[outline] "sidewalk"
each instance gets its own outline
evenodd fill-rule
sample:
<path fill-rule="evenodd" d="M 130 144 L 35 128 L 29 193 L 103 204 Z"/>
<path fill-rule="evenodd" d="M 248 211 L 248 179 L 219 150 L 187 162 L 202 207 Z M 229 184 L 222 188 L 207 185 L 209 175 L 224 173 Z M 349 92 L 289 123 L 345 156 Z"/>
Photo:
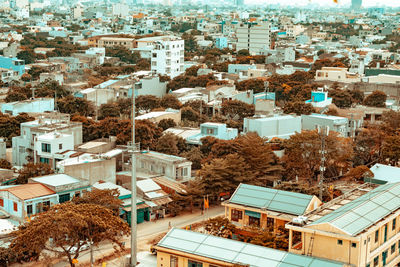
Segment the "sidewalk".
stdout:
<path fill-rule="evenodd" d="M 146 267 L 155 266 L 154 264 L 155 256 L 149 253 L 150 245 L 147 243 L 159 235 L 169 230 L 169 226 L 180 228 L 214 217 L 219 216 L 224 214 L 224 206 L 219 206 L 215 207 L 211 207 L 207 213 L 202 215 L 200 210 L 192 213 L 188 213 L 174 217 L 169 217 L 155 221 L 138 224 L 137 228 L 138 258 L 141 262 L 140 267 Z M 93 249 L 94 260 L 100 259 L 114 253 L 113 246 L 109 243 L 105 243 Z M 78 259 L 79 263 L 78 266 L 89 266 L 90 256 L 90 251 L 83 251 Z M 107 266 L 120 267 L 123 261 L 122 256 L 113 260 L 107 261 Z M 62 267 L 69 266 L 65 260 L 63 260 L 52 266 L 56 267 Z M 130 235 L 122 240 L 126 244 L 126 248 L 130 249 Z"/>

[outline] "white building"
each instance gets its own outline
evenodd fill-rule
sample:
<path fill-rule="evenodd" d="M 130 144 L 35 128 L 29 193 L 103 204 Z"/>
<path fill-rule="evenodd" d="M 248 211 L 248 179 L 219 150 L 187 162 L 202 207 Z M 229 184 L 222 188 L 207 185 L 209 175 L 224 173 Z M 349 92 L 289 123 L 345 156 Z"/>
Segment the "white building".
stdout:
<path fill-rule="evenodd" d="M 259 54 L 266 50 L 270 48 L 271 40 L 271 24 L 265 22 L 261 24 L 241 24 L 237 29 L 236 34 L 237 38 L 237 42 L 236 51 L 243 50 L 243 49 L 248 50 L 250 54 Z"/>
<path fill-rule="evenodd" d="M 311 114 L 309 115 L 303 115 L 301 116 L 302 126 L 302 130 L 314 130 L 319 126 L 325 127 L 329 127 L 329 131 L 334 131 L 338 133 L 342 136 L 344 137 L 348 137 L 350 133 L 349 132 L 349 122 L 347 118 L 342 117 L 323 114 Z"/>
<path fill-rule="evenodd" d="M 129 6 L 125 3 L 116 3 L 112 5 L 112 15 L 115 16 L 120 17 L 124 17 L 128 16 L 129 12 Z"/>
<path fill-rule="evenodd" d="M 155 73 L 169 76 L 173 78 L 179 75 L 184 72 L 184 40 L 176 37 L 163 37 L 153 42 L 153 47 L 151 61 L 151 70 Z"/>
<path fill-rule="evenodd" d="M 321 71 L 317 69 L 315 79 L 317 81 L 329 81 L 336 82 L 351 83 L 360 82 L 361 78 L 359 74 L 347 72 L 347 68 L 333 67 L 322 67 Z"/>
<path fill-rule="evenodd" d="M 79 2 L 73 9 L 73 17 L 74 19 L 78 19 L 82 17 L 83 9 L 82 5 Z"/>
<path fill-rule="evenodd" d="M 275 137 L 283 139 L 288 139 L 292 135 L 293 135 L 297 132 L 301 132 L 301 117 L 297 116 L 287 115 L 276 115 L 269 117 L 256 117 L 244 118 L 243 133 L 255 132 L 261 137 L 271 139 Z"/>

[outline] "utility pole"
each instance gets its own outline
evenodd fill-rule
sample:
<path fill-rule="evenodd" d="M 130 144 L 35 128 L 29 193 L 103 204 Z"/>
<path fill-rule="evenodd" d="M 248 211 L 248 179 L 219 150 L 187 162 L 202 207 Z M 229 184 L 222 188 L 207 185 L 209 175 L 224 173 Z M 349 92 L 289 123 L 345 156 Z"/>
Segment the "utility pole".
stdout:
<path fill-rule="evenodd" d="M 131 159 L 132 168 L 131 179 L 131 193 L 132 191 L 131 200 L 131 259 L 130 266 L 135 267 L 137 263 L 137 219 L 136 198 L 137 200 L 136 191 L 137 191 L 136 186 L 136 156 L 135 154 L 138 150 L 138 146 L 135 142 L 135 89 L 133 85 L 132 90 L 132 135 L 131 148 L 132 152 Z M 129 148 L 129 143 L 128 146 Z"/>
<path fill-rule="evenodd" d="M 325 137 L 327 137 L 329 133 L 329 127 L 325 126 L 320 127 L 319 125 L 318 128 L 318 133 L 320 134 L 321 140 L 321 148 L 320 152 L 321 156 L 320 173 L 319 186 L 319 197 L 322 202 L 323 185 L 324 179 L 324 172 L 326 168 L 325 165 L 326 156 L 325 158 L 326 151 L 325 148 Z"/>

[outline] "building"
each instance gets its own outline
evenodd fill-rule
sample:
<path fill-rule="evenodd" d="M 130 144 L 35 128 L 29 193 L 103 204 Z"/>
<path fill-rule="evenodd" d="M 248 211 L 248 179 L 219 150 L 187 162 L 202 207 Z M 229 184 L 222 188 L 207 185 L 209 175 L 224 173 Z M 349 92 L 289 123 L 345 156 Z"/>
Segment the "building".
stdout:
<path fill-rule="evenodd" d="M 192 162 L 185 158 L 161 153 L 152 151 L 142 151 L 141 153 L 137 154 L 136 159 L 137 165 L 137 169 L 139 173 L 146 173 L 152 176 L 163 176 L 169 179 L 177 181 L 186 181 L 191 179 L 191 168 Z"/>
<path fill-rule="evenodd" d="M 67 158 L 61 161 L 57 162 L 57 169 L 59 173 L 64 173 L 76 178 L 89 181 L 89 184 L 92 185 L 97 182 L 101 181 L 115 183 L 116 181 L 116 158 L 107 156 L 102 154 L 98 155 L 98 154 L 83 153 L 78 156 Z"/>
<path fill-rule="evenodd" d="M 44 185 L 37 183 L 28 184 L 5 186 L 0 186 L 0 209 L 4 210 L 8 214 L 14 219 L 18 220 L 20 222 L 24 222 L 29 218 L 34 215 L 48 210 L 52 206 L 58 204 L 58 196 L 55 192 Z"/>
<path fill-rule="evenodd" d="M 12 58 L 1 56 L 0 57 L 0 68 L 5 69 L 12 70 L 18 72 L 18 75 L 21 76 L 25 73 L 25 62 L 22 60 L 20 60 L 17 58 L 16 57 Z"/>
<path fill-rule="evenodd" d="M 352 0 L 351 3 L 351 8 L 355 10 L 359 10 L 362 6 L 362 0 Z"/>
<path fill-rule="evenodd" d="M 288 222 L 292 221 L 295 218 L 311 211 L 319 207 L 323 203 L 315 196 L 263 187 L 244 184 L 240 184 L 235 191 L 231 198 L 222 204 L 225 208 L 225 216 L 230 221 L 241 228 L 250 227 L 259 227 L 263 229 L 271 228 L 275 233 Z"/>
<path fill-rule="evenodd" d="M 20 78 L 19 72 L 11 69 L 0 68 L 0 78 L 3 83 L 8 83 L 15 80 L 19 80 Z"/>
<path fill-rule="evenodd" d="M 312 91 L 311 94 L 311 99 L 310 99 L 304 102 L 310 104 L 314 107 L 321 108 L 323 108 L 332 104 L 332 98 L 328 97 L 328 92 L 326 91 L 321 90 L 317 91 Z"/>
<path fill-rule="evenodd" d="M 317 114 L 313 113 L 315 114 L 305 115 L 301 115 L 302 126 L 302 130 L 315 130 L 319 126 L 325 127 L 329 127 L 329 131 L 334 131 L 338 133 L 342 136 L 347 138 L 350 134 L 349 124 L 349 120 L 346 118 L 342 117 L 323 114 Z"/>
<path fill-rule="evenodd" d="M 377 163 L 370 168 L 371 173 L 372 171 L 373 177 L 365 177 L 363 181 L 373 183 L 380 184 L 392 183 L 396 183 L 400 182 L 400 168 L 398 167 L 391 166 L 378 163 Z"/>
<path fill-rule="evenodd" d="M 86 192 L 90 190 L 90 186 L 88 182 L 89 181 L 85 181 L 77 179 L 65 174 L 53 174 L 39 177 L 29 178 L 28 181 L 29 184 L 34 183 L 38 183 L 44 185 L 48 188 L 54 191 L 58 196 L 58 203 L 62 203 L 70 200 L 75 197 L 80 197 Z"/>
<path fill-rule="evenodd" d="M 349 83 L 353 83 L 360 82 L 361 78 L 359 74 L 347 72 L 347 68 L 333 67 L 322 67 L 321 71 L 317 69 L 315 79 L 317 81 L 329 81 L 336 82 Z"/>
<path fill-rule="evenodd" d="M 70 115 L 66 114 L 52 113 L 43 113 L 37 120 L 26 122 L 20 124 L 20 136 L 12 137 L 12 161 L 13 165 L 20 166 L 24 165 L 30 160 L 34 160 L 36 155 L 34 153 L 35 147 L 36 149 L 35 143 L 38 137 L 45 134 L 49 134 L 55 132 L 59 134 L 73 135 L 73 146 L 78 145 L 82 143 L 82 122 L 74 122 L 70 121 Z"/>
<path fill-rule="evenodd" d="M 201 138 L 209 136 L 214 137 L 218 139 L 227 140 L 231 140 L 237 137 L 238 135 L 238 129 L 234 128 L 227 128 L 226 124 L 222 123 L 207 122 L 205 123 L 200 124 L 200 133 L 186 138 L 187 143 L 197 145 L 201 145 Z"/>
<path fill-rule="evenodd" d="M 6 103 L 2 103 L 1 106 L 1 112 L 15 116 L 19 115 L 21 113 L 38 113 L 49 112 L 54 111 L 54 98 L 35 98 L 31 99 L 20 101 Z"/>
<path fill-rule="evenodd" d="M 334 267 L 345 266 L 344 264 L 312 257 L 297 255 L 283 251 L 223 238 L 196 232 L 172 228 L 154 248 L 157 252 L 157 267 L 174 267 L 178 266 L 185 267 L 214 267 L 218 266 L 231 267 L 247 266 L 256 267 L 296 267 L 300 266 L 305 267 Z"/>
<path fill-rule="evenodd" d="M 135 48 L 135 38 L 123 37 L 115 36 L 111 35 L 109 36 L 96 36 L 90 37 L 88 38 L 88 42 L 89 46 L 93 47 L 102 48 L 110 48 L 115 47 L 122 46 L 128 49 L 132 49 Z"/>
<path fill-rule="evenodd" d="M 227 37 L 217 37 L 215 40 L 215 47 L 219 49 L 223 49 L 228 47 L 228 41 Z"/>
<path fill-rule="evenodd" d="M 172 202 L 172 200 L 167 193 L 165 193 L 159 185 L 151 179 L 146 179 L 137 181 L 137 193 L 140 198 L 144 199 L 146 204 L 150 207 L 150 220 L 157 219 L 165 216 L 165 208 L 168 203 Z"/>
<path fill-rule="evenodd" d="M 168 109 L 164 111 L 155 111 L 143 114 L 136 117 L 135 120 L 149 120 L 155 123 L 159 123 L 161 120 L 166 119 L 171 119 L 178 125 L 181 121 L 181 111 L 179 110 Z"/>
<path fill-rule="evenodd" d="M 379 186 L 366 183 L 325 204 L 316 210 L 304 215 L 304 218 L 286 224 L 286 228 L 289 229 L 289 252 L 334 260 L 353 266 L 397 266 L 400 262 L 400 222 L 400 183 L 389 183 Z"/>
<path fill-rule="evenodd" d="M 277 138 L 288 139 L 293 134 L 301 132 L 301 117 L 292 115 L 273 115 L 275 116 L 266 117 L 260 116 L 254 117 L 244 118 L 243 127 L 243 133 L 255 132 L 261 137 L 271 139 L 275 137 Z"/>
<path fill-rule="evenodd" d="M 236 34 L 237 40 L 236 51 L 244 50 L 248 50 L 250 54 L 259 54 L 263 51 L 270 48 L 271 44 L 271 25 L 266 22 L 259 24 L 245 23 L 241 24 L 237 27 Z"/>
<path fill-rule="evenodd" d="M 170 36 L 171 37 L 166 37 L 155 39 L 153 46 L 151 61 L 151 69 L 154 73 L 163 75 L 167 75 L 173 78 L 179 75 L 184 72 L 184 40 L 179 38 Z"/>

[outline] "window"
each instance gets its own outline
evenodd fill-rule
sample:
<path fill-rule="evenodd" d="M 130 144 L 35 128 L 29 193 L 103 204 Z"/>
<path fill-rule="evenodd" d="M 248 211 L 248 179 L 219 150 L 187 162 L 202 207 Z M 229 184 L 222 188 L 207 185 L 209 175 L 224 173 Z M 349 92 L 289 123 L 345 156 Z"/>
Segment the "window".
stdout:
<path fill-rule="evenodd" d="M 396 249 L 396 245 L 394 243 L 391 247 L 391 254 L 395 253 Z"/>
<path fill-rule="evenodd" d="M 49 158 L 46 158 L 40 157 L 40 162 L 43 163 L 49 164 Z"/>
<path fill-rule="evenodd" d="M 171 254 L 170 259 L 170 267 L 178 267 L 178 258 L 176 256 L 172 256 Z"/>
<path fill-rule="evenodd" d="M 50 153 L 51 152 L 51 148 L 50 144 L 42 143 L 42 152 L 45 152 Z"/>
<path fill-rule="evenodd" d="M 234 221 L 238 222 L 238 221 L 242 219 L 242 211 L 234 209 L 232 209 L 231 212 L 231 220 Z"/>
<path fill-rule="evenodd" d="M 74 195 L 74 197 L 80 197 L 80 191 L 76 191 Z"/>
<path fill-rule="evenodd" d="M 16 213 L 18 210 L 18 205 L 15 201 L 13 204 L 13 209 Z"/>
<path fill-rule="evenodd" d="M 166 167 L 162 166 L 162 172 L 161 170 L 162 174 L 165 174 L 165 168 Z"/>
<path fill-rule="evenodd" d="M 186 176 L 188 175 L 188 169 L 187 168 L 183 168 L 183 174 L 181 175 Z"/>
<path fill-rule="evenodd" d="M 68 192 L 67 194 L 63 194 L 59 196 L 59 203 L 62 203 L 70 200 L 70 195 Z"/>
<path fill-rule="evenodd" d="M 260 218 L 249 216 L 249 225 L 251 226 L 255 226 L 259 227 L 260 225 Z"/>
<path fill-rule="evenodd" d="M 207 134 L 214 134 L 214 129 L 206 129 Z"/>
<path fill-rule="evenodd" d="M 27 206 L 27 215 L 29 216 L 33 214 L 33 209 L 32 204 L 28 205 Z"/>
<path fill-rule="evenodd" d="M 338 239 L 337 242 L 338 245 L 343 245 L 343 240 Z"/>
<path fill-rule="evenodd" d="M 188 260 L 188 267 L 201 267 L 203 266 L 202 263 L 196 261 L 190 260 Z"/>
<path fill-rule="evenodd" d="M 396 228 L 396 218 L 394 218 L 392 222 L 392 230 L 393 232 Z"/>
<path fill-rule="evenodd" d="M 0 198 L 0 206 L 3 207 L 4 207 L 4 202 L 3 198 Z"/>
<path fill-rule="evenodd" d="M 375 235 L 375 243 L 377 243 L 379 239 L 379 230 L 376 230 Z"/>
<path fill-rule="evenodd" d="M 378 266 L 379 262 L 379 256 L 376 256 L 374 259 L 374 265 L 372 266 Z"/>
<path fill-rule="evenodd" d="M 62 148 L 62 144 L 59 144 L 59 150 L 63 149 Z"/>
<path fill-rule="evenodd" d="M 357 246 L 357 244 L 353 242 L 352 242 L 351 246 L 354 248 L 358 247 Z"/>

